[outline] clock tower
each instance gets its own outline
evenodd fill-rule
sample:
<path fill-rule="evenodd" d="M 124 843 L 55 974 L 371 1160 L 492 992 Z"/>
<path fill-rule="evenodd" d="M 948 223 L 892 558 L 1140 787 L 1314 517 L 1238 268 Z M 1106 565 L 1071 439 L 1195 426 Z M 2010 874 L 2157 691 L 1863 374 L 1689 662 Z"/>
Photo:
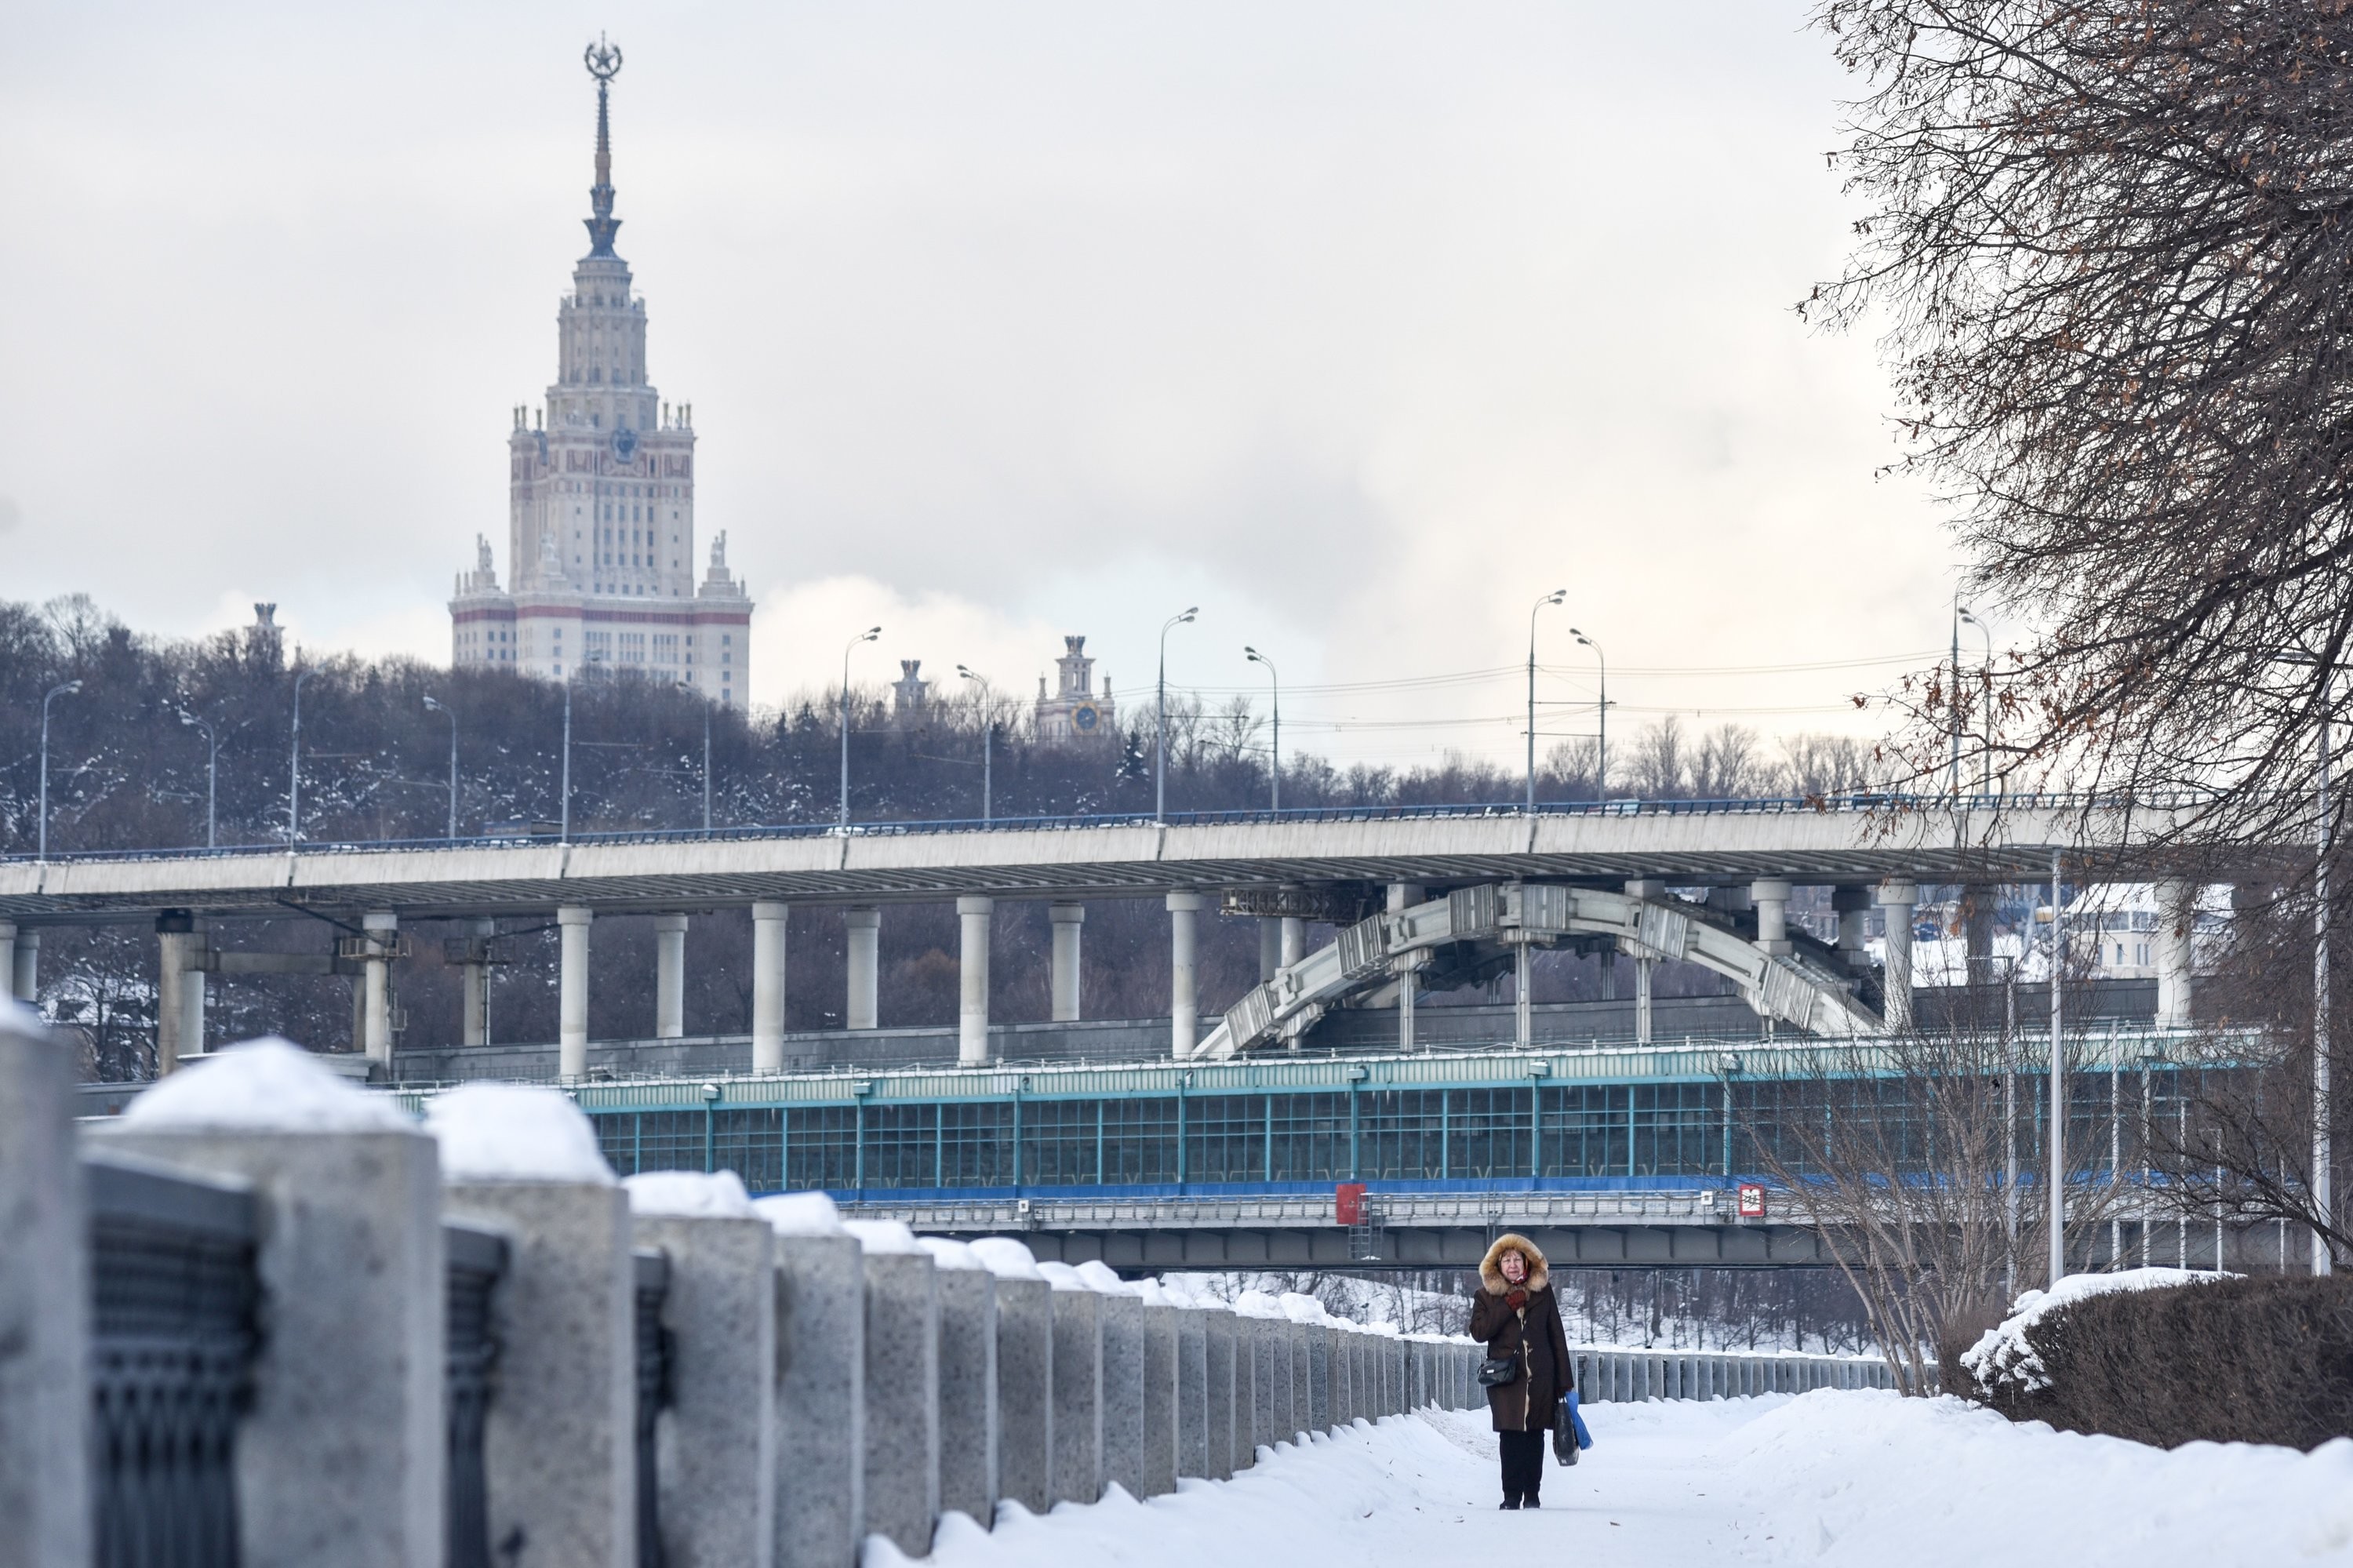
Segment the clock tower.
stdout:
<path fill-rule="evenodd" d="M 591 243 L 558 307 L 558 376 L 538 409 L 516 408 L 510 434 L 510 590 L 501 591 L 487 562 L 461 579 L 451 604 L 455 662 L 505 665 L 522 673 L 555 680 L 634 669 L 649 679 L 683 682 L 715 703 L 747 705 L 750 600 L 725 567 L 723 533 L 714 538 L 704 579 L 696 583 L 692 405 L 665 403 L 648 377 L 646 307 L 613 244 L 622 222 L 614 216 L 608 92 L 622 63 L 621 50 L 600 38 L 584 56 L 598 93 L 594 183 L 586 227 Z"/>

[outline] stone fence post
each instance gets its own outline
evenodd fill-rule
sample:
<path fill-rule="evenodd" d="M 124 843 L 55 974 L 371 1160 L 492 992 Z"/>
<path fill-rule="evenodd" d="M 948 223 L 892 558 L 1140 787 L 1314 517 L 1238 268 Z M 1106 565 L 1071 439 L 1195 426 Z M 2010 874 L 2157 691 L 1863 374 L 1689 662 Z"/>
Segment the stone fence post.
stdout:
<path fill-rule="evenodd" d="M 928 1555 L 939 1510 L 940 1488 L 938 1306 L 935 1263 L 903 1224 L 894 1221 L 849 1221 L 843 1227 L 859 1239 L 865 1252 L 864 1505 L 867 1533 L 883 1536 L 911 1558 Z"/>
<path fill-rule="evenodd" d="M 1054 1320 L 1050 1288 L 1026 1246 L 1018 1241 L 1000 1237 L 975 1241 L 971 1249 L 991 1271 L 996 1287 L 999 1494 L 1036 1514 L 1047 1511 L 1052 1501 Z"/>
<path fill-rule="evenodd" d="M 450 1216 L 506 1233 L 510 1245 L 508 1269 L 493 1298 L 499 1351 L 496 1391 L 484 1428 L 491 1541 L 521 1568 L 632 1568 L 637 1562 L 635 1276 L 628 1202 L 603 1159 L 586 1117 L 559 1090 L 471 1083 L 428 1102 L 426 1125 L 440 1139 L 445 1209 Z"/>
<path fill-rule="evenodd" d="M 1078 1266 L 1078 1274 L 1102 1298 L 1098 1306 L 1102 1319 L 1102 1406 L 1104 1485 L 1117 1485 L 1132 1498 L 1145 1497 L 1145 1358 L 1143 1298 L 1105 1265 L 1092 1260 Z"/>
<path fill-rule="evenodd" d="M 1051 1287 L 1050 1299 L 1053 1328 L 1051 1438 L 1052 1449 L 1051 1496 L 1054 1501 L 1094 1502 L 1102 1494 L 1103 1448 L 1101 1298 L 1067 1265 L 1042 1262 L 1038 1266 Z"/>
<path fill-rule="evenodd" d="M 804 1192 L 758 1199 L 754 1207 L 775 1233 L 777 1341 L 775 1497 L 777 1568 L 855 1568 L 864 1537 L 865 1279 L 861 1245 L 841 1227 L 832 1201 L 821 1192 Z"/>
<path fill-rule="evenodd" d="M 7 970 L 0 966 L 0 1344 L 11 1349 L 0 1357 L 0 1568 L 83 1568 L 90 1560 L 88 1457 L 90 1282 L 83 1181 L 74 1139 L 74 1056 L 63 1041 L 46 1033 L 32 1012 L 6 997 Z"/>
<path fill-rule="evenodd" d="M 1143 1454 L 1145 1498 L 1173 1493 L 1176 1483 L 1177 1431 L 1178 1308 L 1156 1283 L 1146 1281 L 1143 1289 Z"/>
<path fill-rule="evenodd" d="M 658 1518 L 663 1563 L 680 1568 L 765 1568 L 774 1560 L 776 1532 L 776 1305 L 774 1237 L 733 1172 L 661 1171 L 627 1179 L 635 1245 L 661 1250 L 670 1266 L 661 1322 L 670 1337 L 670 1401 L 656 1425 Z"/>
<path fill-rule="evenodd" d="M 1201 1311 L 1187 1303 L 1180 1303 L 1177 1320 L 1177 1374 L 1176 1468 L 1179 1478 L 1206 1478 L 1208 1474 L 1208 1391 L 1207 1332 Z"/>
<path fill-rule="evenodd" d="M 444 1551 L 446 1268 L 441 1222 L 441 1166 L 434 1142 L 388 1099 L 354 1088 L 292 1044 L 271 1038 L 231 1048 L 142 1092 L 121 1118 L 94 1129 L 92 1143 L 249 1181 L 260 1235 L 256 1265 L 268 1318 L 253 1369 L 251 1405 L 239 1425 L 236 1470 L 246 1568 L 284 1568 L 329 1563 L 357 1568 L 437 1568 Z"/>
<path fill-rule="evenodd" d="M 992 1524 L 1000 1486 L 997 1346 L 997 1284 L 980 1256 L 964 1243 L 926 1236 L 920 1243 L 934 1260 L 939 1304 L 939 1373 L 940 1510 L 962 1512 L 987 1529 Z"/>
<path fill-rule="evenodd" d="M 1231 1311 L 1219 1307 L 1200 1311 L 1205 1344 L 1206 1404 L 1206 1475 L 1213 1480 L 1230 1479 L 1235 1470 L 1235 1439 L 1238 1410 L 1237 1319 Z"/>

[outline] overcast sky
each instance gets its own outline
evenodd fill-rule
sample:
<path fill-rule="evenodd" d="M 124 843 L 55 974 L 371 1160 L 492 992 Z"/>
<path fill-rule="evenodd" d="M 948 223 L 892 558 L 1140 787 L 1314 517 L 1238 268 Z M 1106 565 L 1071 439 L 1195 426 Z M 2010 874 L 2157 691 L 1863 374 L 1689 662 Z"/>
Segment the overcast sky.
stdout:
<path fill-rule="evenodd" d="M 13 11 L 0 63 L 0 597 L 87 591 L 141 629 L 185 634 L 243 622 L 267 599 L 307 644 L 447 659 L 450 581 L 484 532 L 505 561 L 508 409 L 541 398 L 555 367 L 554 304 L 585 243 L 595 102 L 580 49 L 601 28 L 627 51 L 614 101 L 619 245 L 649 304 L 652 380 L 697 411 L 702 538 L 721 528 L 755 595 L 755 696 L 838 681 L 842 641 L 879 620 L 863 675 L 970 664 L 1027 691 L 1069 632 L 1085 632 L 1124 699 L 1146 697 L 1160 622 L 1190 603 L 1203 614 L 1169 640 L 1171 682 L 1219 689 L 1259 685 L 1244 642 L 1273 654 L 1287 683 L 1286 743 L 1398 763 L 1451 747 L 1514 756 L 1518 677 L 1408 693 L 1311 694 L 1308 686 L 1508 668 L 1525 658 L 1531 600 L 1566 586 L 1570 602 L 1540 622 L 1546 663 L 1579 668 L 1572 623 L 1609 650 L 1617 731 L 1669 707 L 1738 716 L 1769 733 L 1842 725 L 1842 696 L 1891 683 L 1899 666 L 1785 670 L 1918 653 L 1946 641 L 1952 553 L 1919 489 L 1873 473 L 1894 452 L 1875 344 L 1812 334 L 1789 308 L 1841 258 L 1851 215 L 1825 163 L 1846 86 L 1795 0 L 1672 5 L 1103 4 L 170 5 L 83 3 Z M 1543 694 L 1567 703 L 1588 689 L 1563 674 Z"/>

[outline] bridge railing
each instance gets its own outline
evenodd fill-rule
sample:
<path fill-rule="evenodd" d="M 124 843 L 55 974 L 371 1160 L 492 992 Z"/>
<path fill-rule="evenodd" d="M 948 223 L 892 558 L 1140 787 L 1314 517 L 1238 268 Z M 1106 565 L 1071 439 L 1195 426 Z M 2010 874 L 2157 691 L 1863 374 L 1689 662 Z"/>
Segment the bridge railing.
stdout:
<path fill-rule="evenodd" d="M 1819 1354 L 1604 1347 L 1573 1349 L 1581 1404 L 1642 1402 L 1654 1399 L 1704 1401 L 1780 1393 L 1801 1393 L 1819 1389 L 1891 1389 L 1895 1386 L 1885 1362 L 1878 1358 Z"/>
<path fill-rule="evenodd" d="M 583 832 L 568 833 L 499 832 L 413 839 L 303 839 L 292 852 L 310 856 L 406 852 L 582 845 L 642 845 L 817 839 L 1090 831 L 1162 826 L 1233 826 L 1528 818 L 1518 801 L 1387 806 L 1335 806 L 1207 811 L 1082 813 L 971 819 L 754 824 L 725 827 Z M 1939 796 L 1853 790 L 1831 795 L 1679 800 L 1539 802 L 1535 816 L 1555 819 L 1788 815 L 1869 815 L 1997 811 L 2073 812 L 2107 807 L 2168 811 L 2192 810 L 2205 801 L 2203 796 L 2179 794 L 2126 802 L 2077 793 Z M 203 860 L 290 853 L 281 837 L 251 844 L 50 851 L 49 863 L 133 862 L 164 859 Z M 0 863 L 36 862 L 36 854 L 0 854 Z"/>

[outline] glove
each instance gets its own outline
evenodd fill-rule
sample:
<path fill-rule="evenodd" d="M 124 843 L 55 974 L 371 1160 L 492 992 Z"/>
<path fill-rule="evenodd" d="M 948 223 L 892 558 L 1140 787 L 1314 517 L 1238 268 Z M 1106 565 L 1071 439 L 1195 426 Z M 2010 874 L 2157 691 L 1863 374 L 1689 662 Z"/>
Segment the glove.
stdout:
<path fill-rule="evenodd" d="M 1528 1299 L 1526 1289 L 1515 1287 L 1508 1293 L 1505 1298 L 1507 1306 L 1516 1310 L 1525 1306 Z"/>

